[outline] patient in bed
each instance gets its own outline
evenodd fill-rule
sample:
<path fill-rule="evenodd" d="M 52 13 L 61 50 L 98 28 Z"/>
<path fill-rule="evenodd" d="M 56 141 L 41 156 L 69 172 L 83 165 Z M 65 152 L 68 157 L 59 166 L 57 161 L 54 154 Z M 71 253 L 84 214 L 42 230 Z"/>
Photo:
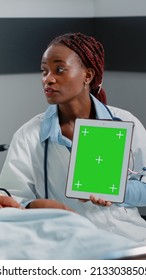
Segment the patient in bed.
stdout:
<path fill-rule="evenodd" d="M 49 200 L 49 208 L 48 205 L 48 199 L 36 199 L 38 200 L 34 200 L 33 202 L 35 205 L 35 201 L 37 201 L 37 207 L 34 208 L 45 208 L 58 209 L 67 210 L 72 212 L 76 212 L 67 206 L 55 200 Z M 20 205 L 15 199 L 10 196 L 7 196 L 2 193 L 0 193 L 0 208 L 10 207 L 23 209 L 27 209 L 27 207 L 25 208 Z M 46 205 L 46 207 L 44 206 Z M 46 204 L 45 203 L 46 201 Z"/>
<path fill-rule="evenodd" d="M 56 260 L 63 259 L 113 259 L 116 253 L 118 255 L 123 256 L 123 250 L 137 247 L 137 243 L 124 237 L 110 232 L 107 235 L 107 232 L 97 227 L 88 219 L 74 212 L 63 204 L 59 203 L 54 200 L 50 200 L 50 209 L 48 209 L 48 203 L 46 209 L 29 209 L 25 211 L 21 211 L 21 209 L 25 209 L 11 197 L 0 193 L 0 225 L 1 229 L 0 234 L 0 242 L 1 246 L 0 255 L 0 259 L 58 259 Z M 40 205 L 46 201 L 39 200 Z M 18 235 L 22 237 L 18 239 Z M 11 234 L 6 234 L 11 231 Z"/>

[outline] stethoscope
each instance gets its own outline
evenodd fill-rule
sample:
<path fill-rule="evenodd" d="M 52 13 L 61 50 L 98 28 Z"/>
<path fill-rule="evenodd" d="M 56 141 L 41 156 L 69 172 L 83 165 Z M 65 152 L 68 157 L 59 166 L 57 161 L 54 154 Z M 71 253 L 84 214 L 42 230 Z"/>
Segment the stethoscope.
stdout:
<path fill-rule="evenodd" d="M 0 191 L 4 192 L 9 196 L 11 197 L 11 195 L 9 191 L 4 188 L 0 188 Z"/>
<path fill-rule="evenodd" d="M 45 193 L 45 197 L 47 200 L 49 196 L 48 195 L 48 179 L 47 181 L 48 177 L 47 166 L 48 152 L 48 137 L 45 141 L 44 152 L 44 183 Z"/>

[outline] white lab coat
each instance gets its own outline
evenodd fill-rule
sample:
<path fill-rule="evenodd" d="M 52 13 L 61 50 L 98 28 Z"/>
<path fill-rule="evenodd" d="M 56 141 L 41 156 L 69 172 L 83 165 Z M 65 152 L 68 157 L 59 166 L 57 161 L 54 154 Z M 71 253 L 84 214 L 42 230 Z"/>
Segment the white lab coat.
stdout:
<path fill-rule="evenodd" d="M 48 150 L 48 191 L 50 199 L 55 199 L 71 207 L 81 214 L 87 217 L 98 227 L 103 229 L 129 238 L 141 244 L 146 244 L 146 223 L 140 216 L 136 207 L 129 208 L 121 207 L 113 203 L 110 207 L 96 206 L 91 203 L 92 202 L 83 203 L 76 199 L 70 199 L 65 196 L 65 191 L 69 160 L 70 156 L 70 152 L 65 146 L 49 141 Z M 22 126 L 14 135 L 0 176 L 0 186 L 8 189 L 13 196 L 21 203 L 26 203 L 31 200 L 45 197 L 44 180 L 44 168 L 43 164 L 44 160 L 44 144 L 40 142 L 40 124 L 43 117 L 43 113 L 33 118 Z M 144 128 L 137 118 L 136 118 L 130 113 L 119 108 L 109 107 L 113 115 L 122 119 L 122 120 L 133 121 L 135 125 L 132 144 L 132 153 L 130 159 L 130 169 L 140 170 L 144 166 L 146 166 L 146 133 Z M 143 177 L 143 182 L 146 182 L 146 176 Z"/>

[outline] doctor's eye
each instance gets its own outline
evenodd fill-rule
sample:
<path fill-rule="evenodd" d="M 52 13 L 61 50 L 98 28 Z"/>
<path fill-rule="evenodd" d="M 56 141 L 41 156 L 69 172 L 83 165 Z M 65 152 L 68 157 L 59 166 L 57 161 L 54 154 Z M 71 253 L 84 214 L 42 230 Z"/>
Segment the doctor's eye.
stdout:
<path fill-rule="evenodd" d="M 43 69 L 41 69 L 41 72 L 43 76 L 46 76 L 47 74 L 47 70 Z"/>
<path fill-rule="evenodd" d="M 61 73 L 65 71 L 65 68 L 63 67 L 58 66 L 56 70 L 57 73 Z"/>

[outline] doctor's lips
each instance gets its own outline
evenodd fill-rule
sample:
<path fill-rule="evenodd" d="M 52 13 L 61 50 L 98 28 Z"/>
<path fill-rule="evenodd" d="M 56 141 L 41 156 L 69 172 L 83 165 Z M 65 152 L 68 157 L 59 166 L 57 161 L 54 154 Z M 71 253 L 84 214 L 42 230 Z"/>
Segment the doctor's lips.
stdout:
<path fill-rule="evenodd" d="M 57 92 L 58 92 L 58 91 L 50 87 L 46 87 L 45 89 L 44 87 L 45 94 L 48 96 L 50 96 Z"/>

